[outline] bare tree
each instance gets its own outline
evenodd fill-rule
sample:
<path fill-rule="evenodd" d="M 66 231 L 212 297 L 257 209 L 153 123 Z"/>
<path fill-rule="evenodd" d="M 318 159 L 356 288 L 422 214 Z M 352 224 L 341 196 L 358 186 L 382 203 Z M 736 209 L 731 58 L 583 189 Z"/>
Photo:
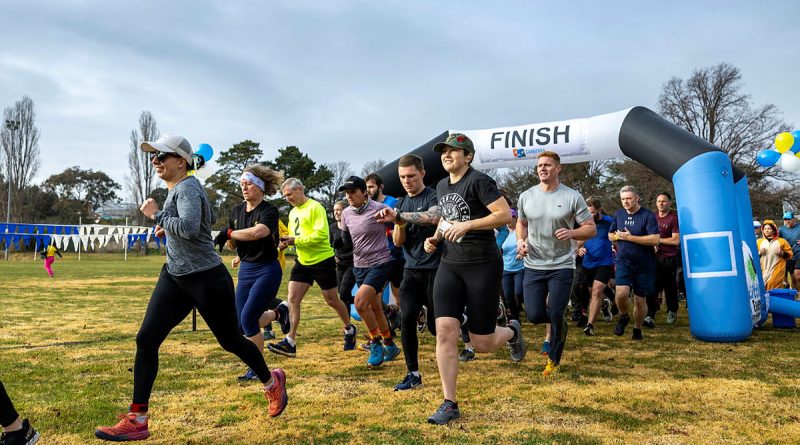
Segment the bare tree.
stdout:
<path fill-rule="evenodd" d="M 156 186 L 158 179 L 155 174 L 155 171 L 147 153 L 140 150 L 139 145 L 141 141 L 154 141 L 160 136 L 157 124 L 155 119 L 149 111 L 143 111 L 139 118 L 138 129 L 131 130 L 130 137 L 130 149 L 128 160 L 130 171 L 130 175 L 126 178 L 128 183 L 127 186 L 131 194 L 131 198 L 135 204 L 139 204 L 149 197 Z"/>
<path fill-rule="evenodd" d="M 758 185 L 770 178 L 785 181 L 795 180 L 798 176 L 778 168 L 766 169 L 756 163 L 757 152 L 770 146 L 775 135 L 790 128 L 779 117 L 780 111 L 773 105 L 754 106 L 749 95 L 742 92 L 742 77 L 738 68 L 726 63 L 721 63 L 715 66 L 696 69 L 686 81 L 675 76 L 665 83 L 658 101 L 660 115 L 722 149 L 729 155 L 734 165 L 745 172 L 751 185 Z"/>
<path fill-rule="evenodd" d="M 35 106 L 33 100 L 25 95 L 21 100 L 16 102 L 13 107 L 9 107 L 4 110 L 4 122 L 0 134 L 0 144 L 2 144 L 1 162 L 4 168 L 6 181 L 10 179 L 12 198 L 13 215 L 18 215 L 25 204 L 22 199 L 14 200 L 14 196 L 20 197 L 24 195 L 19 192 L 29 187 L 40 166 L 39 131 L 35 124 Z"/>
<path fill-rule="evenodd" d="M 363 166 L 361 172 L 361 176 L 362 178 L 370 174 L 376 172 L 387 164 L 387 162 L 380 158 L 379 159 L 366 162 Z"/>
<path fill-rule="evenodd" d="M 348 177 L 354 174 L 349 162 L 345 161 L 338 161 L 333 163 L 324 164 L 325 167 L 332 172 L 333 176 L 330 181 L 324 184 L 317 193 L 320 201 L 326 209 L 331 217 L 333 206 L 337 200 L 341 199 L 341 194 L 337 188 L 344 183 Z"/>

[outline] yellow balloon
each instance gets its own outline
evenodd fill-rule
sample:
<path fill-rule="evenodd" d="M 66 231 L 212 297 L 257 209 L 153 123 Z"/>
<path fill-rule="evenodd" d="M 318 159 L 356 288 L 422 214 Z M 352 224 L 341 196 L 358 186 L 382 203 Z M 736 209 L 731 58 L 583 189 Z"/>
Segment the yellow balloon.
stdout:
<path fill-rule="evenodd" d="M 792 134 L 788 132 L 782 132 L 776 137 L 775 142 L 776 151 L 783 153 L 789 150 L 794 144 L 794 138 Z"/>

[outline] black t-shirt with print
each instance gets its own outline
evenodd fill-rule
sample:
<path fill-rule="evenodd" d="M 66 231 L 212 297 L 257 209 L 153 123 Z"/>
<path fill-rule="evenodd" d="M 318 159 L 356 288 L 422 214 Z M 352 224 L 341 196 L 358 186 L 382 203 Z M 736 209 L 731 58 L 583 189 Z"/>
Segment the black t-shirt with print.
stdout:
<path fill-rule="evenodd" d="M 269 236 L 253 241 L 236 241 L 236 250 L 241 261 L 266 263 L 278 258 L 277 246 L 279 239 L 278 224 L 279 213 L 277 207 L 266 201 L 262 201 L 259 205 L 250 212 L 246 212 L 246 202 L 241 203 L 233 209 L 229 223 L 229 227 L 235 230 L 250 228 L 260 224 L 266 225 L 270 232 Z"/>
<path fill-rule="evenodd" d="M 437 185 L 438 202 L 444 219 L 451 222 L 476 220 L 492 214 L 487 206 L 502 197 L 494 179 L 483 173 L 469 167 L 466 173 L 457 183 L 451 185 L 449 176 L 441 180 Z M 444 246 L 441 261 L 450 264 L 476 264 L 498 260 L 500 253 L 494 235 L 494 230 L 477 230 L 468 232 L 460 243 L 443 240 Z"/>
<path fill-rule="evenodd" d="M 432 225 L 426 225 L 408 224 L 405 228 L 406 239 L 403 245 L 403 251 L 405 254 L 405 268 L 412 269 L 430 269 L 437 268 L 439 264 L 441 253 L 441 248 L 438 248 L 432 255 L 424 251 L 424 243 L 425 239 L 435 234 L 436 226 Z M 437 205 L 437 195 L 435 191 L 426 186 L 422 192 L 412 197 L 406 196 L 399 199 L 396 205 L 400 212 L 424 212 Z"/>

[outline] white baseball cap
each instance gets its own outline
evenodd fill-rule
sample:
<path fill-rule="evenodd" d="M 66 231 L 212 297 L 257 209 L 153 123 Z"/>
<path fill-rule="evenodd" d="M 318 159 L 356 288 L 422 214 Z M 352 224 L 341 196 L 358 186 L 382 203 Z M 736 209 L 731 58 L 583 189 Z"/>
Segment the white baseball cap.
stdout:
<path fill-rule="evenodd" d="M 191 145 L 184 137 L 169 133 L 161 135 L 155 142 L 146 141 L 140 142 L 140 149 L 146 152 L 160 152 L 173 153 L 177 154 L 186 160 L 191 166 L 193 161 L 192 157 L 193 151 Z"/>
<path fill-rule="evenodd" d="M 761 223 L 758 221 L 753 221 L 753 224 L 754 228 L 759 228 L 761 227 Z"/>

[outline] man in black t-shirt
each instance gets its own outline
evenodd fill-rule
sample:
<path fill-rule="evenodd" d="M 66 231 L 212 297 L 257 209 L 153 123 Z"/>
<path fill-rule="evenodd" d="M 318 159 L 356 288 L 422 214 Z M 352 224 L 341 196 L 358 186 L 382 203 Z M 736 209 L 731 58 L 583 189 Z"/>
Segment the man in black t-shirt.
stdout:
<path fill-rule="evenodd" d="M 380 221 L 396 223 L 392 234 L 394 245 L 402 247 L 405 257 L 405 265 L 401 284 L 399 289 L 401 313 L 401 336 L 408 374 L 401 382 L 394 387 L 395 391 L 412 389 L 422 384 L 418 361 L 418 339 L 416 326 L 418 318 L 423 306 L 427 306 L 428 329 L 435 336 L 435 328 L 433 298 L 433 286 L 440 257 L 440 250 L 428 254 L 424 249 L 425 239 L 434 235 L 439 218 L 436 191 L 424 186 L 425 172 L 422 157 L 409 153 L 398 160 L 398 173 L 402 184 L 409 196 L 399 198 L 396 209 L 383 209 L 377 216 Z"/>

